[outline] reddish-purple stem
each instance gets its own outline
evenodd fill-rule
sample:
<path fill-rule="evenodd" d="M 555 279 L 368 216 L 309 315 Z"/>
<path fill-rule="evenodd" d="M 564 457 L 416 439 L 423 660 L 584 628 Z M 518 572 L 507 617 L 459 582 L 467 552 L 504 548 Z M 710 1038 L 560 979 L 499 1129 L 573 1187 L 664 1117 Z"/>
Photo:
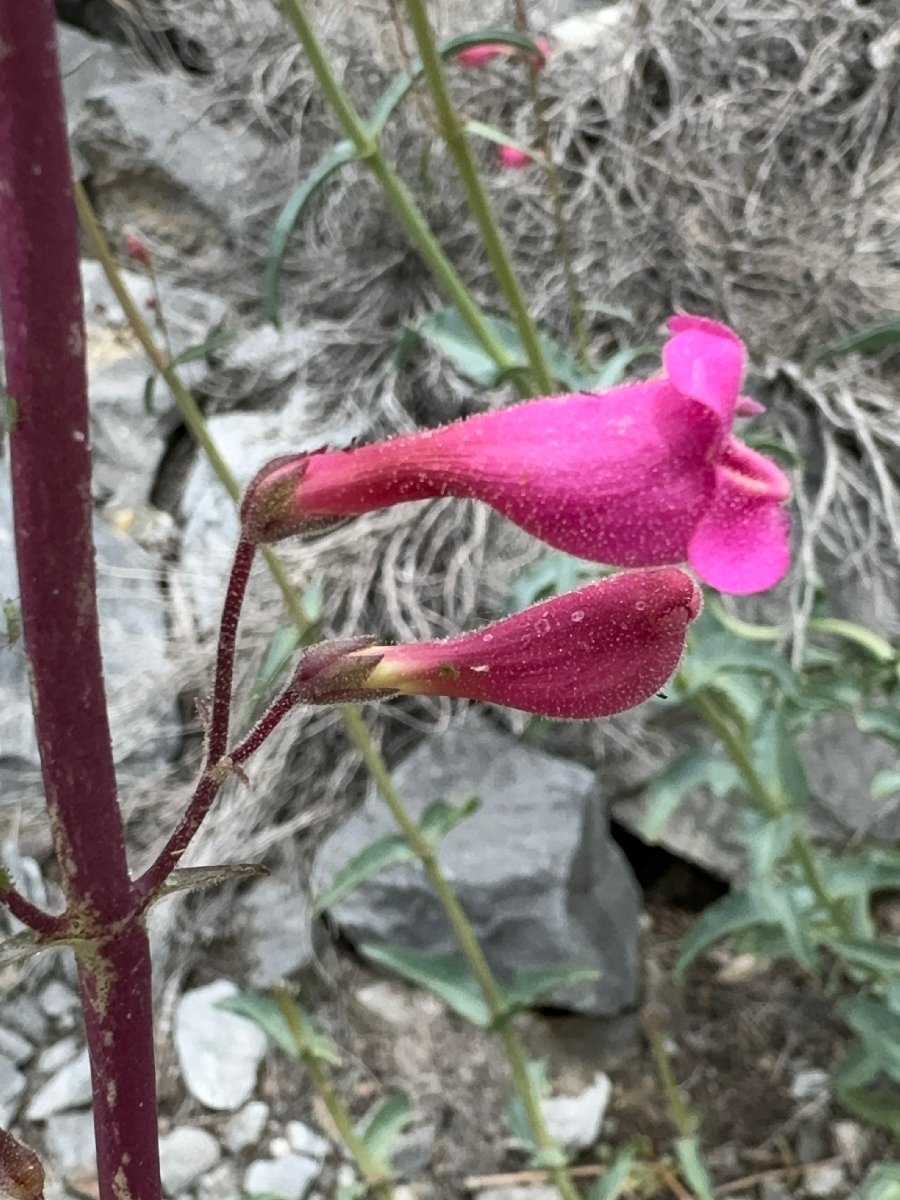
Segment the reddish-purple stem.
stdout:
<path fill-rule="evenodd" d="M 215 765 L 226 752 L 228 740 L 234 660 L 239 619 L 256 550 L 255 545 L 242 539 L 237 546 L 224 601 L 219 633 L 211 718 L 208 732 L 207 769 Z"/>
<path fill-rule="evenodd" d="M 67 904 L 67 920 L 81 936 L 77 949 L 95 1094 L 99 1185 L 101 1200 L 160 1200 L 148 941 L 136 916 L 117 795 L 100 657 L 91 520 L 89 429 L 85 365 L 85 338 L 78 255 L 78 238 L 51 0 L 0 0 L 0 290 L 8 388 L 16 421 L 10 439 L 14 522 L 24 639 L 29 666 L 46 801 Z"/>
<path fill-rule="evenodd" d="M 259 721 L 236 748 L 230 753 L 229 757 L 233 765 L 238 766 L 248 760 L 270 735 L 281 721 L 295 708 L 298 702 L 298 697 L 294 688 L 290 687 L 274 701 Z"/>
<path fill-rule="evenodd" d="M 0 887 L 0 906 L 4 906 L 21 922 L 37 933 L 50 937 L 60 934 L 65 926 L 65 918 L 58 916 L 54 916 L 45 912 L 33 904 L 12 887 Z"/>

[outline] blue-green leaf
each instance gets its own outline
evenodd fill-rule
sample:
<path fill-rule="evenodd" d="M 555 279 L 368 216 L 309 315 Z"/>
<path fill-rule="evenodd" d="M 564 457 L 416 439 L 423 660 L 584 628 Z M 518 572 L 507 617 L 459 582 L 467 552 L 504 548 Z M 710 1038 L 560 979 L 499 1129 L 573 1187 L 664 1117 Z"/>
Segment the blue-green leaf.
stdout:
<path fill-rule="evenodd" d="M 713 1189 L 709 1173 L 701 1147 L 695 1137 L 680 1137 L 675 1140 L 674 1147 L 683 1178 L 693 1193 L 701 1200 L 714 1200 Z"/>
<path fill-rule="evenodd" d="M 270 242 L 264 281 L 264 309 L 266 316 L 276 327 L 280 326 L 280 299 L 281 277 L 287 246 L 308 203 L 318 190 L 341 168 L 356 159 L 357 155 L 352 141 L 344 140 L 335 145 L 326 155 L 322 157 L 310 173 L 294 191 L 283 207 L 276 221 Z"/>
<path fill-rule="evenodd" d="M 707 908 L 696 922 L 682 944 L 676 967 L 676 974 L 681 978 L 693 962 L 710 947 L 728 937 L 735 936 L 764 922 L 755 898 L 746 892 L 733 892 Z"/>
<path fill-rule="evenodd" d="M 216 1006 L 244 1017 L 258 1026 L 268 1038 L 293 1058 L 313 1058 L 332 1064 L 339 1064 L 341 1059 L 340 1053 L 332 1040 L 317 1032 L 308 1014 L 294 999 L 285 998 L 281 1003 L 275 997 L 250 994 L 239 994 L 220 1000 Z M 288 1005 L 291 1016 L 289 1021 L 283 1009 L 282 1004 Z"/>
<path fill-rule="evenodd" d="M 360 1133 L 362 1139 L 371 1157 L 380 1165 L 389 1167 L 392 1148 L 403 1128 L 413 1119 L 413 1108 L 409 1097 L 403 1091 L 393 1091 L 376 1104 L 371 1112 L 364 1120 Z"/>
<path fill-rule="evenodd" d="M 873 354 L 896 345 L 900 345 L 900 317 L 890 321 L 869 326 L 855 331 L 846 336 L 827 345 L 813 355 L 806 364 L 807 370 L 824 361 L 848 354 L 856 353 L 863 354 Z"/>
<path fill-rule="evenodd" d="M 390 834 L 382 837 L 371 843 L 356 854 L 337 872 L 331 882 L 314 897 L 312 907 L 313 913 L 318 914 L 332 907 L 363 883 L 384 871 L 401 864 L 413 861 L 416 857 L 402 834 Z"/>
<path fill-rule="evenodd" d="M 733 765 L 708 748 L 696 747 L 684 752 L 666 766 L 648 785 L 645 792 L 646 807 L 638 828 L 638 835 L 651 844 L 657 842 L 662 835 L 668 822 L 680 804 L 701 787 L 708 787 L 718 796 L 723 796 L 741 783 Z"/>
<path fill-rule="evenodd" d="M 619 1149 L 603 1175 L 598 1178 L 589 1191 L 587 1200 L 616 1200 L 627 1186 L 636 1155 L 636 1149 L 629 1144 Z"/>
<path fill-rule="evenodd" d="M 457 954 L 434 954 L 408 948 L 364 942 L 359 948 L 362 953 L 373 961 L 394 971 L 411 982 L 421 985 L 437 996 L 451 1009 L 465 1020 L 479 1027 L 487 1028 L 490 1022 L 490 1014 L 476 983 L 470 974 L 462 956 Z"/>

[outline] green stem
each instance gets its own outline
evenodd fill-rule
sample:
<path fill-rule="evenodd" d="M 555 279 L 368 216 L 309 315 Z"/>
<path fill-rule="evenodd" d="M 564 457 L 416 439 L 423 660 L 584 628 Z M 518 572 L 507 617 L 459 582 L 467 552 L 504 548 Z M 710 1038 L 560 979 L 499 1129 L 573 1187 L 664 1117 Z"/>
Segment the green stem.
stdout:
<path fill-rule="evenodd" d="M 536 67 L 533 59 L 529 59 L 527 67 L 528 81 L 539 147 L 542 153 L 553 212 L 556 247 L 563 268 L 570 318 L 575 336 L 576 352 L 581 365 L 587 369 L 593 369 L 589 345 L 589 338 L 584 303 L 575 271 L 569 233 L 564 210 L 563 189 L 559 171 L 553 159 L 550 124 L 547 118 L 545 100 L 540 89 L 540 70 Z M 515 0 L 516 27 L 531 37 L 531 32 L 524 0 Z"/>
<path fill-rule="evenodd" d="M 749 790 L 769 817 L 776 819 L 784 815 L 786 810 L 783 802 L 768 789 L 741 741 L 727 721 L 723 718 L 710 699 L 701 692 L 690 697 L 695 710 L 707 726 L 723 744 L 730 758 L 744 779 Z M 790 851 L 818 902 L 844 936 L 853 938 L 854 932 L 840 905 L 829 892 L 816 863 L 807 838 L 799 831 L 794 833 L 790 845 Z"/>
<path fill-rule="evenodd" d="M 508 1060 L 515 1090 L 521 1098 L 538 1150 L 546 1157 L 549 1173 L 564 1200 L 578 1200 L 578 1194 L 564 1166 L 552 1164 L 558 1148 L 544 1121 L 539 1099 L 529 1077 L 524 1049 L 510 1021 L 505 1018 L 505 1005 L 499 985 L 484 955 L 474 930 L 449 882 L 442 871 L 433 847 L 407 809 L 381 756 L 376 749 L 358 709 L 344 709 L 346 726 L 394 819 L 426 873 L 433 890 L 445 913 L 470 970 L 481 991 Z"/>
<path fill-rule="evenodd" d="M 374 174 L 412 244 L 425 261 L 483 349 L 503 371 L 513 371 L 517 365 L 507 349 L 492 330 L 484 315 L 436 239 L 412 194 L 386 160 L 378 141 L 354 107 L 334 73 L 301 0 L 280 0 L 280 5 L 305 51 L 321 88 L 345 132 L 353 143 L 361 159 Z"/>
<path fill-rule="evenodd" d="M 125 283 L 81 182 L 76 181 L 74 186 L 77 211 L 87 242 L 99 262 L 132 330 L 152 365 L 168 386 L 186 426 L 206 456 L 216 476 L 235 503 L 240 504 L 241 487 L 210 434 L 205 416 L 191 393 L 182 382 L 168 355 L 161 349 Z M 260 548 L 269 570 L 282 593 L 292 618 L 302 633 L 315 624 L 305 611 L 298 595 L 290 583 L 281 561 L 268 546 Z"/>
<path fill-rule="evenodd" d="M 420 53 L 424 77 L 435 106 L 440 130 L 455 161 L 471 213 L 479 229 L 492 271 L 505 298 L 527 357 L 534 380 L 543 394 L 553 394 L 555 383 L 546 361 L 536 326 L 530 315 L 523 292 L 499 228 L 493 214 L 462 124 L 453 107 L 445 77 L 442 57 L 429 22 L 424 0 L 405 0 L 405 7 Z"/>
<path fill-rule="evenodd" d="M 394 1193 L 390 1181 L 381 1165 L 373 1158 L 355 1127 L 348 1111 L 334 1088 L 330 1078 L 314 1051 L 310 1049 L 304 1032 L 298 1020 L 296 1011 L 287 993 L 282 987 L 276 990 L 276 999 L 315 1089 L 321 1099 L 339 1134 L 344 1145 L 352 1156 L 365 1182 L 374 1194 L 382 1200 L 394 1200 Z"/>

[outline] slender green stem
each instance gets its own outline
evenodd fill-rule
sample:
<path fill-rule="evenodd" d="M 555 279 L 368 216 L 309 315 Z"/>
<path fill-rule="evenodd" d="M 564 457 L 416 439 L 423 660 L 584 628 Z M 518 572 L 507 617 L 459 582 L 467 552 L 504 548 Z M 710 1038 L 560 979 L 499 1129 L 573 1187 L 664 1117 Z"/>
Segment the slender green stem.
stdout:
<path fill-rule="evenodd" d="M 285 989 L 280 988 L 276 990 L 276 999 L 312 1082 L 345 1146 L 352 1156 L 365 1182 L 374 1194 L 382 1200 L 394 1200 L 393 1187 L 383 1168 L 372 1156 L 356 1129 L 348 1111 L 336 1091 L 327 1072 L 314 1051 L 309 1046 L 305 1033 L 297 1018 L 297 1012 Z"/>
<path fill-rule="evenodd" d="M 405 6 L 422 61 L 424 78 L 435 105 L 439 128 L 455 161 L 471 213 L 479 229 L 483 245 L 496 280 L 505 298 L 527 357 L 531 373 L 542 394 L 552 394 L 556 384 L 546 361 L 536 326 L 530 315 L 523 292 L 501 233 L 494 216 L 463 126 L 453 107 L 444 73 L 443 61 L 429 21 L 424 0 L 405 0 Z"/>
<path fill-rule="evenodd" d="M 585 307 L 574 266 L 572 250 L 564 208 L 562 183 L 559 171 L 554 161 L 550 125 L 546 115 L 545 99 L 540 90 L 540 70 L 530 58 L 527 67 L 529 89 L 537 134 L 537 142 L 543 156 L 543 164 L 550 194 L 554 221 L 556 247 L 563 269 L 570 317 L 579 361 L 587 370 L 593 367 L 590 352 Z M 514 0 L 516 27 L 530 36 L 531 32 L 524 0 Z"/>
<path fill-rule="evenodd" d="M 409 812 L 394 784 L 383 758 L 376 750 L 358 709 L 344 709 L 346 726 L 394 819 L 426 873 L 432 888 L 445 913 L 470 970 L 481 991 L 502 1043 L 510 1068 L 515 1089 L 521 1099 L 538 1149 L 547 1157 L 548 1171 L 564 1200 L 577 1200 L 578 1194 L 564 1165 L 554 1165 L 553 1159 L 559 1150 L 545 1123 L 539 1100 L 528 1073 L 525 1051 L 510 1021 L 504 1018 L 505 1008 L 502 993 L 478 941 L 476 934 L 452 887 L 442 871 L 433 847 Z"/>
<path fill-rule="evenodd" d="M 728 722 L 718 711 L 708 696 L 701 692 L 691 696 L 691 703 L 706 725 L 721 741 L 735 766 L 743 777 L 750 791 L 765 812 L 774 819 L 784 815 L 785 807 L 782 801 L 768 789 L 741 741 Z M 791 839 L 790 850 L 813 894 L 839 930 L 849 938 L 855 934 L 840 905 L 829 892 L 817 865 L 808 841 L 804 834 L 798 830 Z"/>
<path fill-rule="evenodd" d="M 323 92 L 344 130 L 355 146 L 360 157 L 376 177 L 414 247 L 429 267 L 447 296 L 453 303 L 481 346 L 502 370 L 513 371 L 517 364 L 492 329 L 463 281 L 445 254 L 412 194 L 386 160 L 378 141 L 354 107 L 335 74 L 311 23 L 302 0 L 280 0 L 281 7 L 304 49 Z"/>
<path fill-rule="evenodd" d="M 673 1071 L 671 1060 L 659 1022 L 655 1014 L 650 1008 L 646 1008 L 641 1015 L 642 1024 L 649 1043 L 658 1075 L 664 1091 L 669 1116 L 676 1131 L 682 1137 L 691 1137 L 696 1133 L 697 1119 L 682 1095 Z"/>

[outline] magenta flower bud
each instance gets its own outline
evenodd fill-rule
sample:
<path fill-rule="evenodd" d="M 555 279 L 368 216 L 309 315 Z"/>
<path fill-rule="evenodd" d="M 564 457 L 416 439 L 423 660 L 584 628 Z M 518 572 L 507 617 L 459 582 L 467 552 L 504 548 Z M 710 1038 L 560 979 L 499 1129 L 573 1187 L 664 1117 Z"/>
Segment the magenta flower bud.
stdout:
<path fill-rule="evenodd" d="M 668 322 L 672 336 L 663 349 L 663 377 L 598 393 L 580 393 L 525 402 L 448 425 L 356 448 L 283 459 L 265 468 L 250 485 L 244 504 L 245 535 L 257 541 L 274 541 L 328 522 L 411 500 L 450 496 L 480 499 L 536 537 L 575 556 L 623 567 L 645 567 L 688 562 L 705 582 L 726 593 L 745 594 L 771 588 L 787 571 L 789 523 L 783 506 L 790 493 L 790 482 L 776 465 L 738 440 L 732 433 L 733 419 L 760 411 L 758 403 L 739 394 L 745 359 L 742 343 L 728 327 L 693 316 L 675 316 Z"/>
<path fill-rule="evenodd" d="M 658 570 L 631 572 L 598 580 L 469 633 L 437 641 L 390 646 L 374 645 L 346 652 L 338 643 L 324 643 L 303 657 L 294 678 L 299 702 L 332 703 L 404 694 L 435 695 L 473 699 L 556 718 L 589 719 L 617 713 L 641 703 L 656 693 L 675 671 L 683 651 L 687 627 L 701 607 L 701 592 L 691 577 L 675 567 Z"/>
<path fill-rule="evenodd" d="M 533 157 L 526 151 L 518 147 L 507 144 L 497 146 L 497 158 L 499 165 L 506 169 L 519 169 L 532 165 Z"/>

